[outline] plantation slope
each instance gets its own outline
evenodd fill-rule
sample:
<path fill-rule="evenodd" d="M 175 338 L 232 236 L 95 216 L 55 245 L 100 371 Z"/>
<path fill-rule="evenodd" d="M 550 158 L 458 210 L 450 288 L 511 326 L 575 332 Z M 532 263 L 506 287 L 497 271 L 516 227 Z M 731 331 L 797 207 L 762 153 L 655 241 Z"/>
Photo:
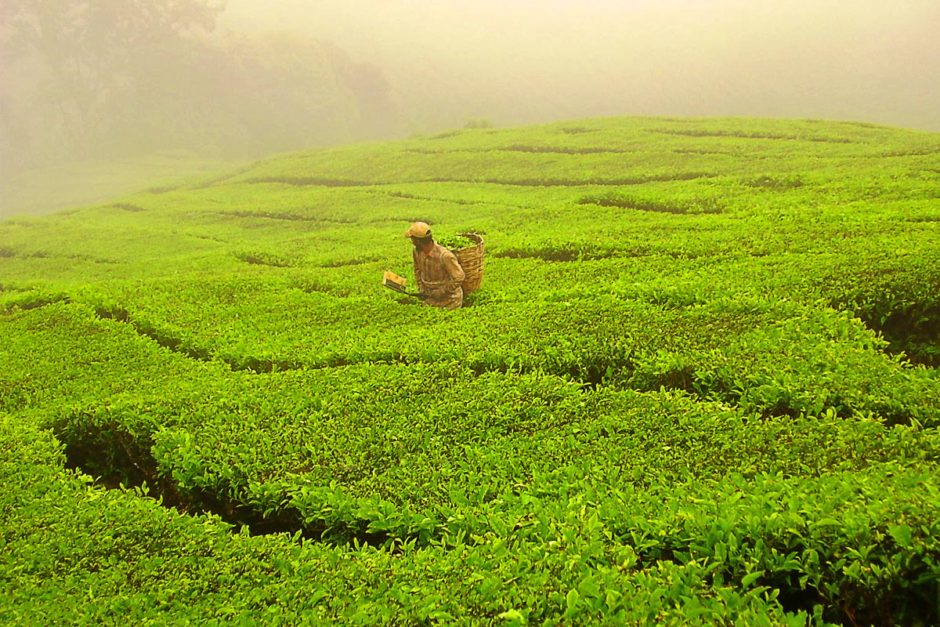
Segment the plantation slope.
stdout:
<path fill-rule="evenodd" d="M 741 623 L 933 624 L 939 621 L 940 301 L 940 135 L 849 123 L 731 119 L 613 118 L 518 129 L 468 130 L 397 142 L 279 155 L 221 177 L 151 191 L 56 216 L 0 221 L 0 472 L 7 489 L 0 498 L 0 620 L 20 622 L 40 612 L 55 622 L 233 620 L 282 622 Z M 458 312 L 431 310 L 379 286 L 382 269 L 410 276 L 410 244 L 401 236 L 410 221 L 421 219 L 444 238 L 472 230 L 486 237 L 485 283 Z"/>

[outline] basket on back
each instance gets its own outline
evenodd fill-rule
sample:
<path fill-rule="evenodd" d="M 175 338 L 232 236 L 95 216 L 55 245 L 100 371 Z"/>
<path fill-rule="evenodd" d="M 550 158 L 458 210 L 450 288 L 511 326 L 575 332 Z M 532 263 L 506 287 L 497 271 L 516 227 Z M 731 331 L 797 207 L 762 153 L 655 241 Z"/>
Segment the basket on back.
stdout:
<path fill-rule="evenodd" d="M 475 242 L 475 244 L 455 250 L 454 252 L 465 274 L 465 278 L 462 284 L 464 296 L 468 295 L 479 288 L 482 282 L 484 265 L 484 243 L 483 239 L 480 235 L 473 233 L 461 233 L 460 236 Z"/>

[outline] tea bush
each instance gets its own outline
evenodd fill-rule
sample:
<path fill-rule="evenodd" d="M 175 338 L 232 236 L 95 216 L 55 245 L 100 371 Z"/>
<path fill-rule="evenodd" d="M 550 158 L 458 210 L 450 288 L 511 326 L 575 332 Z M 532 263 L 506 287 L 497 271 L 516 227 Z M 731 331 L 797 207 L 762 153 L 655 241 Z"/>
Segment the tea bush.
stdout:
<path fill-rule="evenodd" d="M 816 121 L 639 119 L 589 120 L 522 129 L 464 129 L 427 138 L 274 156 L 230 175 L 151 191 L 59 215 L 0 222 L 0 579 L 0 620 L 7 622 L 140 622 L 668 624 L 936 624 L 940 555 L 938 317 L 937 135 L 875 126 Z M 385 268 L 410 278 L 410 245 L 402 232 L 412 220 L 428 221 L 437 234 L 482 233 L 487 245 L 483 285 L 460 311 L 433 310 L 379 286 Z"/>

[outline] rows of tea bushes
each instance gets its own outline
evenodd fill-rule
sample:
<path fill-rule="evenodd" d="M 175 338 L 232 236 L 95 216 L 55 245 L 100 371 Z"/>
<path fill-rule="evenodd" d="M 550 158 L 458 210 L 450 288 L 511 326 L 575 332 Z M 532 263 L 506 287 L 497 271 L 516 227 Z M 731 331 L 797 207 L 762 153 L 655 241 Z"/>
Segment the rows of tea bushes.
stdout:
<path fill-rule="evenodd" d="M 478 535 L 458 530 L 423 548 L 406 541 L 388 549 L 307 542 L 296 545 L 289 535 L 229 535 L 220 520 L 182 515 L 130 492 L 106 491 L 89 485 L 86 477 L 61 470 L 61 452 L 48 434 L 0 416 L 0 476 L 8 488 L 0 498 L 5 514 L 1 527 L 4 588 L 0 613 L 4 620 L 23 621 L 40 614 L 50 621 L 179 621 L 188 619 L 323 620 L 370 623 L 379 620 L 432 621 L 505 620 L 517 622 L 614 620 L 620 622 L 742 621 L 802 624 L 811 616 L 835 621 L 928 623 L 936 619 L 935 598 L 938 572 L 936 467 L 916 470 L 894 463 L 858 472 L 795 480 L 776 475 L 728 476 L 720 483 L 689 487 L 667 485 L 641 491 L 624 487 L 596 491 L 573 476 L 564 501 L 530 495 L 525 512 L 509 517 L 488 516 L 491 530 Z"/>
<path fill-rule="evenodd" d="M 393 366 L 279 377 L 276 383 L 255 379 L 228 382 L 224 389 L 202 388 L 197 399 L 178 393 L 172 402 L 139 395 L 128 401 L 69 408 L 53 416 L 50 425 L 84 467 L 97 474 L 144 472 L 142 479 L 172 487 L 173 498 L 210 509 L 221 503 L 245 521 L 307 528 L 326 535 L 386 534 L 390 538 L 436 536 L 453 516 L 464 518 L 496 499 L 502 509 L 522 509 L 528 496 L 561 494 L 575 477 L 599 490 L 605 485 L 680 483 L 721 477 L 725 473 L 783 472 L 789 475 L 816 475 L 836 470 L 863 468 L 878 461 L 935 459 L 937 452 L 932 433 L 913 429 L 888 429 L 876 420 L 843 420 L 832 413 L 801 419 L 756 419 L 718 404 L 702 403 L 679 393 L 588 392 L 552 376 L 454 373 L 421 367 Z M 336 390 L 338 381 L 345 381 L 352 389 Z M 114 451 L 115 459 L 94 452 Z"/>
<path fill-rule="evenodd" d="M 604 383 L 651 391 L 663 386 L 729 402 L 763 414 L 815 415 L 832 408 L 840 415 L 874 414 L 891 422 L 937 424 L 940 387 L 928 370 L 913 367 L 885 351 L 889 345 L 849 313 L 758 297 L 718 300 L 676 307 L 673 295 L 658 303 L 659 295 L 647 293 L 643 299 L 584 294 L 546 293 L 547 300 L 524 303 L 513 300 L 488 303 L 451 314 L 390 301 L 378 304 L 370 300 L 254 283 L 219 282 L 209 289 L 176 285 L 172 293 L 156 287 L 146 290 L 146 301 L 138 295 L 139 313 L 98 307 L 103 315 L 124 320 L 142 334 L 185 355 L 227 363 L 234 370 L 261 372 L 372 363 L 409 363 L 456 362 L 478 372 L 543 370 L 589 386 Z"/>
<path fill-rule="evenodd" d="M 6 622 L 29 622 L 41 615 L 47 622 L 160 622 L 264 620 L 274 622 L 344 621 L 349 623 L 505 620 L 517 624 L 551 618 L 578 622 L 602 617 L 631 622 L 724 619 L 803 623 L 804 615 L 788 616 L 764 588 L 741 591 L 708 580 L 709 567 L 695 562 L 684 564 L 666 560 L 641 566 L 625 546 L 619 556 L 597 553 L 594 563 L 575 570 L 567 566 L 573 551 L 591 548 L 591 531 L 583 541 L 576 532 L 559 548 L 489 537 L 473 545 L 441 546 L 419 550 L 404 544 L 393 552 L 365 547 L 333 547 L 317 543 L 295 544 L 288 535 L 256 536 L 229 533 L 221 521 L 184 516 L 130 492 L 104 491 L 89 485 L 87 479 L 61 469 L 61 454 L 51 436 L 0 415 L 0 476 L 7 487 L 0 498 L 5 515 L 0 526 L 3 590 L 0 594 L 0 617 Z"/>
<path fill-rule="evenodd" d="M 621 595 L 624 587 L 592 572 L 602 557 L 609 555 L 612 536 L 629 541 L 610 558 L 640 569 L 642 565 L 656 564 L 657 574 L 673 579 L 673 564 L 692 565 L 696 577 L 715 577 L 720 585 L 735 577 L 747 578 L 758 597 L 767 592 L 789 595 L 786 603 L 805 609 L 836 598 L 853 612 L 912 612 L 897 600 L 912 592 L 896 590 L 895 575 L 906 581 L 918 600 L 929 597 L 932 570 L 918 556 L 932 550 L 923 545 L 932 532 L 928 521 L 937 519 L 917 510 L 931 500 L 929 480 L 898 465 L 871 472 L 883 478 L 868 486 L 872 473 L 844 474 L 850 468 L 881 468 L 875 457 L 905 459 L 907 463 L 923 463 L 924 456 L 936 458 L 937 445 L 915 431 L 890 430 L 874 422 L 848 431 L 844 419 L 794 425 L 785 420 L 741 444 L 733 443 L 733 435 L 743 432 L 740 418 L 727 411 L 699 412 L 702 417 L 674 425 L 671 433 L 664 430 L 673 416 L 686 415 L 698 405 L 677 397 L 667 404 L 664 398 L 647 402 L 658 407 L 659 415 L 644 413 L 639 423 L 612 419 L 577 424 L 561 437 L 580 446 L 550 470 L 531 471 L 532 485 L 521 491 L 519 486 L 478 503 L 470 503 L 451 487 L 451 502 L 436 509 L 450 514 L 431 539 L 431 546 L 440 544 L 466 558 L 466 545 L 497 543 L 496 560 L 505 560 L 508 549 L 519 545 L 513 539 L 507 548 L 505 533 L 513 529 L 539 547 L 534 556 L 521 555 L 527 573 L 533 567 L 526 560 L 543 559 L 544 544 L 561 543 L 560 552 L 576 551 L 588 570 L 578 573 L 579 582 L 551 612 L 569 612 L 578 608 L 605 613 L 617 609 L 604 585 L 605 580 Z M 658 449 L 637 460 L 632 472 L 623 468 L 624 460 L 613 460 L 613 469 L 583 464 L 599 438 L 609 439 L 615 447 L 631 437 L 637 439 L 623 451 L 632 457 L 654 445 Z M 717 426 L 707 413 L 725 413 L 729 450 L 720 451 L 729 457 L 715 460 L 713 468 L 676 468 L 687 463 L 692 450 L 711 456 L 719 452 L 715 445 L 721 434 L 702 437 Z M 815 475 L 826 469 L 842 468 L 842 480 L 828 480 L 823 491 L 814 480 L 800 486 L 760 472 L 758 467 L 743 468 L 740 457 L 780 472 Z M 873 512 L 860 513 L 854 509 L 887 487 L 883 482 L 898 475 L 909 477 L 912 505 L 900 504 L 894 496 L 885 504 L 868 503 Z M 215 426 L 241 424 L 267 405 L 265 399 L 286 395 L 256 394 L 246 398 L 223 401 L 221 410 L 240 416 L 240 421 L 218 421 Z M 353 505 L 333 493 L 328 509 L 362 512 L 371 505 L 374 511 L 382 511 L 381 504 L 360 502 Z M 709 496 L 711 481 L 686 482 L 693 475 L 709 476 L 709 469 L 724 495 Z M 388 519 L 371 521 L 377 526 L 351 541 L 375 539 L 377 529 L 389 532 Z M 684 583 L 671 589 L 673 600 L 686 596 L 695 577 L 681 578 Z M 563 447 L 547 443 L 541 437 L 539 451 L 554 451 L 553 456 L 564 455 Z M 860 533 L 872 546 L 844 554 L 840 546 L 857 547 Z M 598 399 L 594 392 L 592 404 L 614 411 L 616 399 Z M 307 481 L 301 481 L 294 502 L 311 496 Z M 655 594 L 662 594 L 657 578 L 640 577 Z M 469 564 L 485 568 L 491 558 L 476 556 Z M 111 407 L 108 412 L 140 417 L 142 413 Z M 552 579 L 549 574 L 532 577 L 541 586 Z M 871 527 L 870 517 L 876 513 L 884 527 Z M 525 415 L 528 398 L 516 402 L 521 415 Z M 821 494 L 831 500 L 806 509 Z M 273 424 L 268 436 L 283 432 L 284 425 Z M 204 417 L 212 413 L 205 407 L 189 415 Z M 841 534 L 846 520 L 852 523 L 850 535 Z M 55 496 L 56 514 L 61 514 L 61 496 Z M 715 564 L 699 563 L 714 552 Z M 474 470 L 501 467 L 493 461 Z M 281 416 L 286 407 L 265 408 Z M 771 458 L 762 460 L 753 451 L 760 450 Z M 773 462 L 773 457 L 789 458 L 789 463 Z M 558 381 L 548 389 L 559 396 Z M 745 476 L 734 472 L 735 458 Z M 306 407 L 294 408 L 295 415 L 303 415 Z M 698 534 L 703 524 L 710 529 L 704 536 Z M 769 536 L 761 543 L 757 532 L 765 532 Z M 134 604 L 125 600 L 115 607 L 128 607 Z M 840 485 L 844 493 L 832 492 L 833 485 Z M 197 438 L 211 434 L 211 428 L 197 434 Z M 395 511 L 390 503 L 386 505 L 385 515 Z M 812 438 L 806 428 L 819 427 Z M 834 553 L 820 555 L 822 545 Z M 536 399 L 533 406 L 544 406 L 544 399 Z M 264 416 L 258 416 L 259 425 L 268 424 Z M 712 507 L 719 507 L 720 516 L 710 513 Z M 890 595 L 878 587 L 888 583 Z M 576 394 L 568 385 L 561 393 Z M 556 400 L 553 405 L 563 410 L 565 404 Z M 896 545 L 912 549 L 897 553 Z M 486 594 L 495 595 L 495 589 L 488 586 Z M 266 468 L 278 466 L 272 458 Z M 779 442 L 787 442 L 787 449 L 780 449 Z M 733 472 L 724 475 L 728 462 Z M 93 535 L 98 526 L 85 530 Z M 787 499 L 778 502 L 782 490 Z M 109 427 L 114 435 L 113 415 Z M 583 540 L 585 526 L 591 530 Z M 807 544 L 807 534 L 816 539 Z M 740 518 L 728 514 L 738 510 Z M 845 434 L 834 438 L 839 429 Z M 851 504 L 849 513 L 841 510 Z M 612 482 L 620 487 L 611 491 Z M 838 572 L 844 565 L 847 574 Z M 780 510 L 779 516 L 767 514 Z M 267 485 L 271 477 L 261 479 Z"/>
<path fill-rule="evenodd" d="M 191 360 L 161 348 L 151 341 L 145 341 L 127 325 L 104 322 L 88 307 L 60 302 L 56 302 L 39 308 L 3 315 L 0 319 L 0 353 L 4 366 L 0 375 L 0 412 L 41 412 L 65 403 L 74 403 L 86 399 L 105 399 L 124 393 L 136 394 L 146 390 L 158 389 L 169 382 L 189 382 L 202 372 L 201 379 L 216 377 L 227 369 L 219 366 Z"/>
<path fill-rule="evenodd" d="M 226 177 L 144 191 L 112 203 L 49 217 L 0 221 L 0 585 L 0 621 L 135 622 L 547 623 L 936 624 L 939 574 L 938 526 L 940 257 L 939 136 L 846 122 L 654 119 L 584 120 L 529 129 L 486 129 L 273 157 Z M 487 243 L 484 285 L 458 312 L 437 311 L 379 286 L 383 269 L 410 276 L 410 244 L 401 234 L 412 220 L 428 220 L 439 237 L 475 230 Z"/>
<path fill-rule="evenodd" d="M 889 477 L 934 462 L 940 449 L 934 430 L 888 427 L 876 420 L 838 418 L 834 412 L 801 419 L 758 419 L 723 405 L 701 402 L 678 392 L 639 393 L 603 387 L 591 392 L 562 378 L 545 374 L 478 374 L 458 364 L 364 366 L 263 376 L 227 373 L 158 348 L 115 321 L 101 321 L 76 305 L 54 305 L 18 314 L 19 338 L 41 333 L 54 361 L 69 353 L 76 357 L 61 385 L 69 394 L 35 397 L 6 407 L 48 408 L 46 422 L 65 444 L 71 462 L 108 481 L 146 484 L 169 503 L 196 511 L 210 510 L 259 531 L 294 529 L 339 548 L 368 542 L 392 551 L 403 542 L 427 547 L 480 542 L 535 523 L 564 536 L 571 503 L 588 503 L 602 539 L 619 527 L 634 554 L 641 545 L 635 538 L 656 537 L 665 497 L 678 521 L 686 521 L 692 505 L 708 503 L 707 492 L 730 481 L 738 488 L 718 500 L 761 495 L 774 476 L 812 478 L 837 473 L 856 481 L 855 472 L 871 472 L 885 464 L 904 464 L 882 471 Z M 901 611 L 878 588 L 893 571 L 877 563 L 878 575 L 857 567 L 870 585 L 860 592 L 831 573 L 815 572 L 812 587 L 800 583 L 799 558 L 766 554 L 780 572 L 732 553 L 730 559 L 749 564 L 751 572 L 715 564 L 721 584 L 733 575 L 767 582 L 806 611 L 834 595 L 854 593 L 850 606 L 881 612 Z M 56 366 L 31 362 L 23 344 L 19 355 L 8 347 L 6 384 L 19 372 L 40 375 Z M 655 560 L 693 549 L 672 537 L 646 547 Z M 101 375 L 121 384 L 121 393 L 95 401 L 95 383 Z M 101 336 L 95 344 L 68 345 L 78 332 Z M 806 530 L 796 526 L 787 542 L 806 552 L 799 539 Z M 124 359 L 134 359 L 144 377 L 128 376 Z M 184 372 L 160 379 L 155 374 L 174 365 Z M 899 535 L 906 517 L 900 515 L 888 525 Z M 539 546 L 557 539 L 541 535 L 528 539 Z M 635 518 L 621 522 L 626 501 Z M 841 527 L 819 515 L 823 529 Z M 585 513 L 571 529 L 577 538 Z M 675 537 L 699 537 L 676 528 Z M 803 511 L 805 525 L 816 523 Z"/>

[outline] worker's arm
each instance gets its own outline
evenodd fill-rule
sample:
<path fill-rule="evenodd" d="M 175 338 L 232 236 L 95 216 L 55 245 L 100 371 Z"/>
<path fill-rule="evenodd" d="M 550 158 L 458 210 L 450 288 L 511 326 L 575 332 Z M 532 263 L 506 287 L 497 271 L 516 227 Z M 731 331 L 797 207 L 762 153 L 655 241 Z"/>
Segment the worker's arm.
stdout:
<path fill-rule="evenodd" d="M 417 250 L 413 250 L 413 256 L 414 272 L 418 291 L 421 295 L 427 293 L 428 289 L 425 278 L 420 268 Z"/>
<path fill-rule="evenodd" d="M 465 277 L 465 273 L 455 255 L 452 251 L 446 251 L 442 256 L 442 261 L 447 272 L 450 277 L 451 286 L 456 287 L 463 283 Z"/>

